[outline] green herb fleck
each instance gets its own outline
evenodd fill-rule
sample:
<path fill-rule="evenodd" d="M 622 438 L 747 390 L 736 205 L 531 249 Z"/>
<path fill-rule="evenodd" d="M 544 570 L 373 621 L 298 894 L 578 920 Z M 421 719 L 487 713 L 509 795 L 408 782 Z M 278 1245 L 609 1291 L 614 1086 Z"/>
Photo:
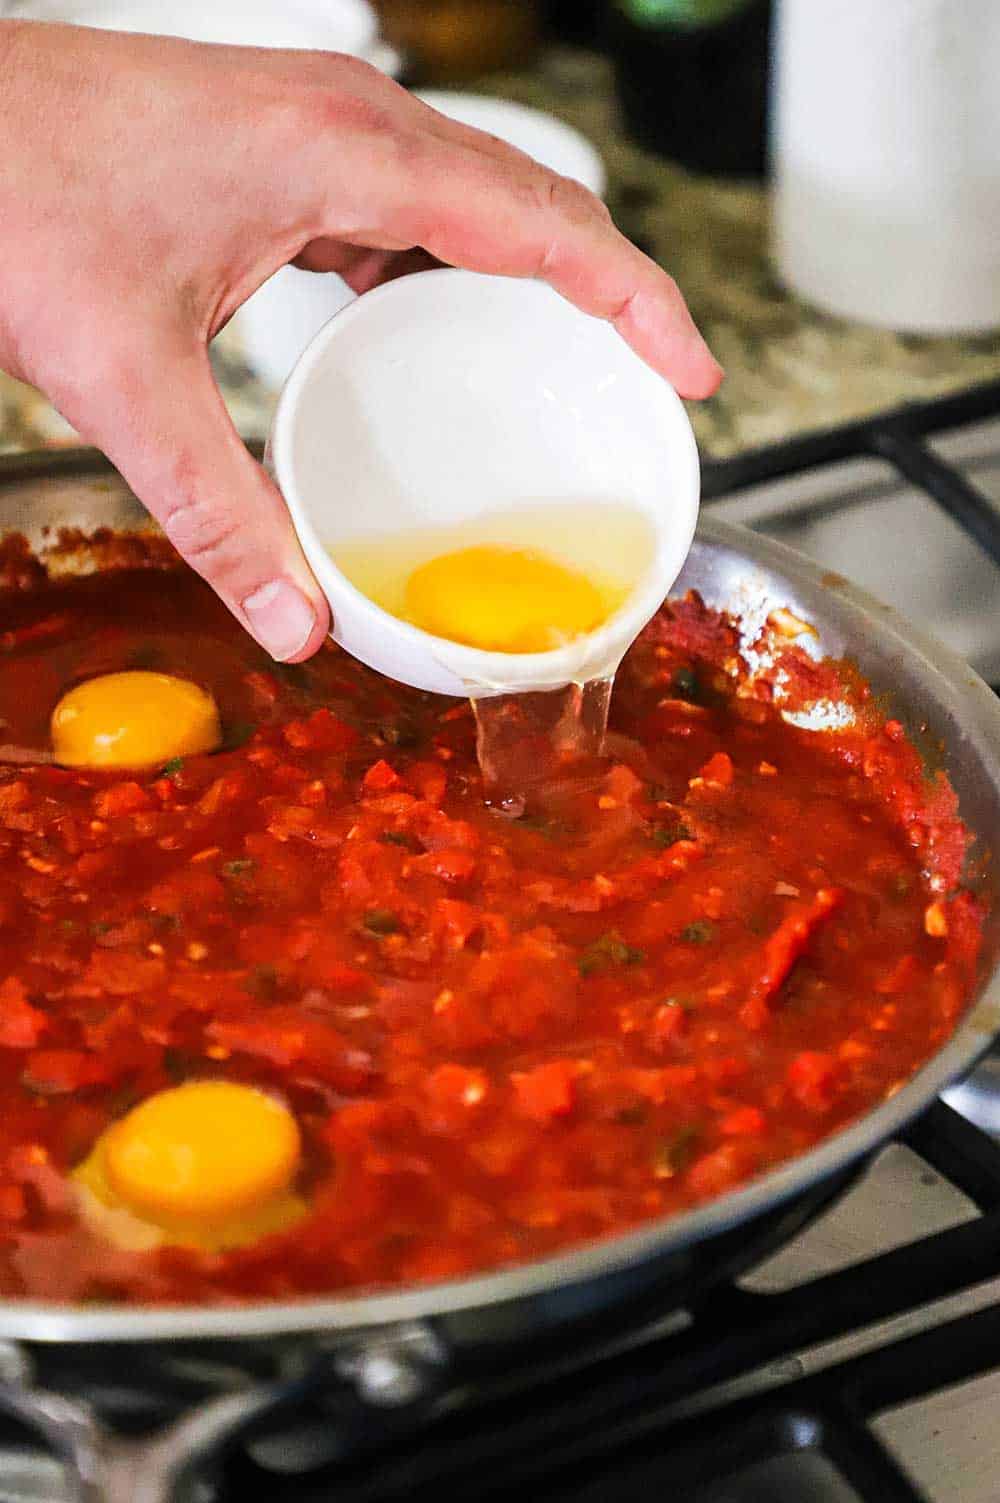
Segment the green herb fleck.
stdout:
<path fill-rule="evenodd" d="M 165 763 L 160 772 L 160 777 L 172 778 L 182 770 L 184 766 L 184 758 L 179 756 L 171 759 Z"/>
<path fill-rule="evenodd" d="M 162 650 L 152 643 L 138 645 L 128 656 L 127 661 L 128 667 L 135 670 L 148 670 L 157 668 L 162 661 Z"/>
<path fill-rule="evenodd" d="M 527 830 L 538 834 L 547 840 L 555 840 L 563 838 L 570 833 L 570 828 L 565 822 L 557 818 L 538 815 L 522 815 L 516 822 L 518 828 Z"/>
<path fill-rule="evenodd" d="M 686 1013 L 694 1012 L 696 1009 L 696 1004 L 691 998 L 672 996 L 664 999 L 660 1005 L 664 1007 L 676 1008 Z"/>
<path fill-rule="evenodd" d="M 403 749 L 411 749 L 420 745 L 421 737 L 417 728 L 407 721 L 397 721 L 383 724 L 380 728 L 380 733 L 383 741 L 388 745 Z"/>
<path fill-rule="evenodd" d="M 61 918 L 58 924 L 59 931 L 66 936 L 72 936 L 77 934 L 80 929 L 80 925 L 78 921 L 71 918 Z"/>
<path fill-rule="evenodd" d="M 178 930 L 181 925 L 181 919 L 178 913 L 162 911 L 151 911 L 150 916 L 151 920 L 156 928 L 161 931 L 169 932 Z"/>
<path fill-rule="evenodd" d="M 639 964 L 646 958 L 643 950 L 629 946 L 617 931 L 610 931 L 591 943 L 578 959 L 578 968 L 581 975 L 586 976 L 603 972 L 615 966 L 630 966 Z"/>
<path fill-rule="evenodd" d="M 169 1046 L 164 1049 L 161 1062 L 164 1073 L 175 1083 L 180 1083 L 187 1078 L 188 1070 L 188 1062 L 186 1057 L 181 1051 Z"/>
<path fill-rule="evenodd" d="M 700 691 L 699 678 L 690 666 L 682 666 L 677 669 L 673 676 L 672 683 L 672 688 L 676 696 L 690 701 L 697 701 Z"/>
<path fill-rule="evenodd" d="M 236 721 L 227 726 L 225 737 L 225 745 L 227 749 L 238 749 L 247 743 L 255 733 L 256 727 L 254 723 L 246 721 Z"/>
<path fill-rule="evenodd" d="M 248 858 L 240 858 L 225 863 L 222 870 L 225 876 L 232 878 L 241 878 L 250 874 L 255 868 L 255 860 Z"/>
<path fill-rule="evenodd" d="M 312 673 L 306 664 L 296 664 L 276 663 L 271 666 L 270 670 L 290 687 L 302 691 L 307 691 L 312 681 Z"/>
<path fill-rule="evenodd" d="M 657 826 L 652 831 L 652 841 L 658 848 L 668 848 L 679 841 L 693 839 L 690 831 L 683 823 L 679 822 L 674 824 Z"/>
<path fill-rule="evenodd" d="M 692 1124 L 687 1124 L 661 1140 L 655 1149 L 653 1161 L 653 1170 L 655 1177 L 662 1179 L 672 1178 L 685 1169 L 690 1162 L 700 1136 L 700 1130 Z"/>
<path fill-rule="evenodd" d="M 413 837 L 403 832 L 395 831 L 384 831 L 379 838 L 384 843 L 397 846 L 415 852 L 420 849 L 419 844 Z"/>
<path fill-rule="evenodd" d="M 90 932 L 93 936 L 98 937 L 106 934 L 111 930 L 112 926 L 110 922 L 104 921 L 92 921 L 89 926 Z"/>
<path fill-rule="evenodd" d="M 374 909 L 367 912 L 364 919 L 364 926 L 370 933 L 381 937 L 393 934 L 399 931 L 400 927 L 399 919 L 393 911 L 386 909 Z"/>
<path fill-rule="evenodd" d="M 654 783 L 648 784 L 647 793 L 649 801 L 657 804 L 670 801 L 670 791 L 665 785 Z"/>
<path fill-rule="evenodd" d="M 260 964 L 252 967 L 243 984 L 245 990 L 251 994 L 263 1000 L 272 1000 L 276 994 L 278 986 L 278 976 L 275 967 L 265 964 Z"/>
<path fill-rule="evenodd" d="M 114 1091 L 105 1104 L 112 1118 L 119 1118 L 127 1114 L 138 1102 L 140 1098 L 140 1094 L 134 1083 L 129 1083 Z"/>
<path fill-rule="evenodd" d="M 682 942 L 690 944 L 708 944 L 716 939 L 718 931 L 714 924 L 706 920 L 697 920 L 684 927 L 680 935 Z"/>

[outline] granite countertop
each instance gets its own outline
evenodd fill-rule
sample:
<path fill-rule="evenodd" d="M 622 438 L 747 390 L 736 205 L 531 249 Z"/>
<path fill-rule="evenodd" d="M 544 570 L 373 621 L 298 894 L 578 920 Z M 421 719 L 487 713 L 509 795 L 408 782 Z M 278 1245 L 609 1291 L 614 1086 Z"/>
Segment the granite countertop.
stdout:
<path fill-rule="evenodd" d="M 629 143 L 618 125 L 609 65 L 585 51 L 552 50 L 530 72 L 495 75 L 481 81 L 479 89 L 551 111 L 586 133 L 603 154 L 610 176 L 609 203 L 621 227 L 667 267 L 679 282 L 728 377 L 716 399 L 690 409 L 703 453 L 717 459 L 812 428 L 825 427 L 909 400 L 924 399 L 1000 376 L 1000 333 L 972 338 L 924 338 L 901 336 L 829 318 L 803 305 L 778 285 L 769 258 L 767 192 L 760 186 L 699 179 Z M 75 441 L 72 431 L 40 396 L 0 374 L 0 453 Z M 276 394 L 256 379 L 243 357 L 237 331 L 228 329 L 217 339 L 213 354 L 222 389 L 240 431 L 247 437 L 264 437 Z"/>

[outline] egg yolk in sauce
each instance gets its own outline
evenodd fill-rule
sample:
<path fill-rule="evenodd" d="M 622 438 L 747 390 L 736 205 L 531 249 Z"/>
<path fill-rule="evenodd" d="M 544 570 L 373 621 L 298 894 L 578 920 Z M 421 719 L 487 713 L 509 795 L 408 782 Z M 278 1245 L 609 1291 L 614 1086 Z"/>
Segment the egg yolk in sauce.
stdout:
<path fill-rule="evenodd" d="M 140 1104 L 101 1135 L 87 1159 L 74 1172 L 84 1218 L 109 1240 L 134 1250 L 168 1244 L 212 1250 L 244 1244 L 283 1229 L 304 1214 L 307 1205 L 291 1188 L 301 1161 L 301 1138 L 295 1118 L 283 1104 L 256 1088 L 223 1081 L 199 1081 L 160 1092 Z"/>
<path fill-rule="evenodd" d="M 66 767 L 111 768 L 145 768 L 179 757 L 213 751 L 221 745 L 222 735 L 217 705 L 211 695 L 191 681 L 158 672 L 128 671 L 104 675 L 79 684 L 63 696 L 52 713 L 51 734 L 55 761 Z"/>
<path fill-rule="evenodd" d="M 597 629 L 621 604 L 626 591 L 602 585 L 580 571 L 535 549 L 480 544 L 436 557 L 415 570 L 405 586 L 405 618 L 426 632 L 478 649 L 511 653 L 546 652 Z"/>

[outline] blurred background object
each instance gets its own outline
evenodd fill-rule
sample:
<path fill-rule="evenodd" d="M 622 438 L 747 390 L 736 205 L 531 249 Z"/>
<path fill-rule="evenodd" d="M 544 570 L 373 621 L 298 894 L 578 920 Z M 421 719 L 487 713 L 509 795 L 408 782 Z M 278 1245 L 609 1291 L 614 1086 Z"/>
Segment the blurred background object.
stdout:
<path fill-rule="evenodd" d="M 603 30 L 605 0 L 541 0 L 542 15 L 547 35 L 556 39 L 579 44 L 597 43 Z"/>
<path fill-rule="evenodd" d="M 672 273 L 728 374 L 719 395 L 691 411 L 704 454 L 719 459 L 799 433 L 1000 378 L 1000 334 L 919 336 L 823 313 L 821 298 L 777 260 L 771 228 L 771 196 L 766 179 L 691 171 L 665 152 L 640 143 L 624 118 L 618 85 L 628 74 L 617 39 L 612 57 L 606 27 L 624 17 L 651 58 L 669 6 L 676 16 L 678 0 L 646 0 L 648 32 L 619 8 L 626 0 L 537 0 L 541 41 L 524 64 L 479 75 L 462 89 L 462 111 L 504 109 L 509 140 L 547 161 L 540 134 L 527 141 L 520 130 L 540 116 L 564 124 L 595 151 L 607 180 L 605 199 L 622 230 Z M 864 132 L 853 132 L 853 113 L 868 106 L 857 85 L 865 71 L 869 32 L 891 8 L 907 14 L 916 33 L 934 17 L 923 46 L 979 48 L 989 62 L 998 0 L 904 0 L 781 0 L 773 6 L 778 23 L 796 10 L 815 29 L 827 13 L 862 17 L 820 53 L 827 76 L 811 102 L 808 74 L 778 68 L 779 110 L 787 80 L 834 124 L 833 150 L 850 148 L 855 164 L 840 163 L 845 192 L 867 189 Z M 213 344 L 213 358 L 228 405 L 242 433 L 263 439 L 282 378 L 315 331 L 352 295 L 338 277 L 283 269 L 250 300 Z M 54 15 L 205 35 L 210 28 L 234 41 L 261 42 L 310 18 L 312 46 L 364 46 L 328 32 L 360 9 L 370 27 L 373 8 L 363 0 L 86 0 L 0 0 L 0 14 Z M 68 425 L 37 394 L 0 374 L 0 451 L 72 438 Z M 995 132 L 969 141 L 983 172 L 983 193 L 943 202 L 942 218 L 950 221 L 979 206 L 978 232 L 987 234 L 986 252 L 1000 251 L 993 196 L 1000 163 Z M 719 105 L 730 93 L 722 60 L 696 104 L 701 131 L 711 133 L 726 115 Z M 809 120 L 781 136 L 781 171 L 796 169 L 799 189 L 808 185 Z M 976 299 L 987 285 L 958 245 L 955 268 L 942 256 L 934 276 Z M 937 116 L 942 139 L 921 144 L 930 170 L 944 141 L 972 128 L 966 108 Z M 915 275 L 911 246 L 887 232 L 880 247 L 900 284 Z M 669 47 L 653 69 L 655 101 L 672 110 L 677 81 Z M 833 235 L 825 247 L 833 268 L 854 253 L 845 235 Z M 870 87 L 896 88 L 900 60 L 884 57 L 884 76 Z M 585 148 L 574 168 L 562 154 L 550 165 L 583 176 Z M 763 134 L 745 128 L 736 110 L 737 133 L 754 137 L 759 161 Z M 884 556 L 865 542 L 860 563 Z M 817 224 L 836 207 L 818 199 Z M 582 29 L 597 39 L 589 47 L 574 40 Z M 862 572 L 852 557 L 841 572 Z M 1000 61 L 990 65 L 993 80 L 1000 75 Z M 798 217 L 803 235 L 815 227 Z M 388 47 L 379 28 L 375 47 Z M 496 115 L 488 127 L 503 135 Z M 949 575 L 941 598 L 954 589 Z M 917 133 L 932 122 L 916 119 Z M 996 615 L 992 599 L 983 617 Z"/>
<path fill-rule="evenodd" d="M 783 0 L 778 12 L 775 129 L 775 229 L 778 269 L 789 286 L 827 312 L 914 334 L 973 333 L 1000 327 L 1000 7 L 995 0 L 840 0 L 836 6 L 809 0 Z"/>
<path fill-rule="evenodd" d="M 293 48 L 325 48 L 358 55 L 389 72 L 397 71 L 399 60 L 384 46 L 377 15 L 368 0 L 233 0 L 99 0 L 0 0 L 0 14 L 44 21 L 60 21 L 107 29 L 176 36 L 206 42 Z"/>
<path fill-rule="evenodd" d="M 608 0 L 607 37 L 615 58 L 618 89 L 626 126 L 637 142 L 696 171 L 734 177 L 759 177 L 765 172 L 771 0 Z"/>
<path fill-rule="evenodd" d="M 427 83 L 448 82 L 464 79 L 486 71 L 523 64 L 530 59 L 540 38 L 540 18 L 536 0 L 375 0 L 387 38 L 407 56 L 414 77 Z"/>
<path fill-rule="evenodd" d="M 438 111 L 463 124 L 500 138 L 559 174 L 573 179 L 603 197 L 607 182 L 606 172 L 600 155 L 581 133 L 551 114 L 509 100 L 481 94 L 439 90 L 420 90 L 417 95 Z"/>

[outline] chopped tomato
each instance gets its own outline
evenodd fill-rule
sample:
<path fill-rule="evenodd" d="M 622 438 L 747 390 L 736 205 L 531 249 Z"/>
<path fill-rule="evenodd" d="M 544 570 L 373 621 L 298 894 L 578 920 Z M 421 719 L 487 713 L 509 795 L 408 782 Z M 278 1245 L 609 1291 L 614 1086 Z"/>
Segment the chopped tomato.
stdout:
<path fill-rule="evenodd" d="M 0 1048 L 29 1049 L 34 1047 L 46 1029 L 47 1019 L 45 1014 L 30 1004 L 24 983 L 17 977 L 9 976 L 0 985 Z"/>
<path fill-rule="evenodd" d="M 716 752 L 704 765 L 697 774 L 693 782 L 697 784 L 720 789 L 726 789 L 732 785 L 734 778 L 734 768 L 732 760 L 726 752 Z"/>
<path fill-rule="evenodd" d="M 223 749 L 127 774 L 26 763 L 0 769 L 0 1238 L 18 1254 L 0 1262 L 0 1298 L 99 1299 L 138 1304 L 288 1298 L 470 1274 L 552 1254 L 721 1195 L 843 1126 L 908 1079 L 947 1037 L 975 989 L 985 905 L 960 882 L 968 838 L 946 777 L 928 778 L 901 722 L 887 721 L 852 667 L 823 660 L 790 614 L 774 611 L 751 662 L 740 658 L 740 625 L 691 595 L 661 609 L 618 670 L 605 756 L 564 763 L 530 789 L 523 812 L 486 805 L 470 706 L 389 684 L 327 642 L 307 665 L 275 666 L 161 539 L 148 541 L 158 573 L 134 566 L 136 540 L 113 576 L 48 580 L 24 549 L 0 558 L 8 652 L 0 682 L 5 742 L 47 750 L 52 706 L 69 687 L 90 675 L 146 666 L 203 683 L 219 704 Z M 114 1249 L 86 1219 L 71 1173 L 130 1106 L 175 1084 L 208 1077 L 255 1085 L 289 1107 L 301 1131 L 300 1220 L 254 1245 L 212 1252 Z M 788 722 L 786 713 L 838 696 L 851 708 L 844 725 L 816 734 Z"/>
<path fill-rule="evenodd" d="M 152 800 L 148 791 L 135 781 L 114 784 L 96 795 L 94 801 L 95 812 L 98 817 L 104 819 L 125 815 L 148 809 L 152 806 Z"/>
<path fill-rule="evenodd" d="M 403 786 L 403 780 L 386 760 L 382 759 L 372 765 L 365 774 L 363 780 L 363 789 L 366 794 L 381 794 Z"/>
<path fill-rule="evenodd" d="M 34 1050 L 27 1058 L 23 1079 L 30 1089 L 45 1094 L 69 1093 L 105 1084 L 114 1076 L 114 1072 L 100 1056 L 73 1049 Z"/>
<path fill-rule="evenodd" d="M 721 1119 L 719 1126 L 720 1131 L 724 1137 L 743 1137 L 760 1135 L 766 1127 L 766 1117 L 762 1111 L 754 1107 L 742 1107 L 733 1110 Z"/>
<path fill-rule="evenodd" d="M 535 1121 L 545 1125 L 568 1115 L 573 1110 L 578 1066 L 572 1060 L 557 1060 L 538 1066 L 527 1072 L 515 1072 L 510 1078 L 520 1110 Z"/>
<path fill-rule="evenodd" d="M 768 1006 L 788 977 L 794 965 L 808 949 L 820 927 L 841 904 L 844 894 L 836 889 L 821 889 L 812 900 L 798 906 L 784 918 L 765 946 L 760 974 L 753 983 L 741 1013 L 744 1022 L 751 1028 L 761 1027 L 767 1018 Z"/>
<path fill-rule="evenodd" d="M 328 709 L 320 708 L 304 720 L 291 722 L 284 727 L 284 740 L 294 749 L 307 752 L 322 751 L 345 752 L 352 750 L 358 743 L 359 735 L 354 727 L 336 717 Z"/>
<path fill-rule="evenodd" d="M 803 1051 L 792 1061 L 787 1074 L 788 1084 L 796 1100 L 809 1111 L 820 1113 L 828 1112 L 834 1103 L 839 1073 L 838 1062 L 828 1054 L 815 1051 Z"/>

